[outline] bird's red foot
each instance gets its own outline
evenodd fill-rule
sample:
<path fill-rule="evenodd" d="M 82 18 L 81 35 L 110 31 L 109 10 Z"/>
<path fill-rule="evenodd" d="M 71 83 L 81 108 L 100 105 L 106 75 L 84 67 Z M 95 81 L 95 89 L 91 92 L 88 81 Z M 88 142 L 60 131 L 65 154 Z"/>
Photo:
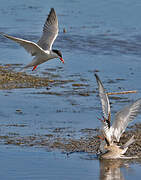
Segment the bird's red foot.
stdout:
<path fill-rule="evenodd" d="M 103 137 L 99 135 L 98 134 L 98 138 L 104 141 L 104 137 Z"/>
<path fill-rule="evenodd" d="M 101 122 L 105 122 L 105 118 L 103 116 L 103 119 L 97 117 L 97 119 L 101 121 Z"/>
<path fill-rule="evenodd" d="M 37 67 L 37 65 L 33 67 L 32 71 L 34 71 Z"/>

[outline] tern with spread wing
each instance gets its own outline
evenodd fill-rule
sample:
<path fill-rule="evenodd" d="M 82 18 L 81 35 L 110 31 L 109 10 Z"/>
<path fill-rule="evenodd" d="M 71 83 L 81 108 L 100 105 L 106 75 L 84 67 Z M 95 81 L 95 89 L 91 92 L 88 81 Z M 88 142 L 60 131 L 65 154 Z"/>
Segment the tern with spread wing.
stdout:
<path fill-rule="evenodd" d="M 58 34 L 58 19 L 55 11 L 54 8 L 51 8 L 50 12 L 45 22 L 43 29 L 43 33 L 40 39 L 37 43 L 19 38 L 18 38 L 2 33 L 1 34 L 7 38 L 8 38 L 18 43 L 25 48 L 25 50 L 33 56 L 35 56 L 32 61 L 32 62 L 25 66 L 24 68 L 33 67 L 32 71 L 36 69 L 37 66 L 49 60 L 54 58 L 58 58 L 64 63 L 61 52 L 58 50 L 52 49 L 52 46 Z"/>
<path fill-rule="evenodd" d="M 129 145 L 133 143 L 135 140 L 133 135 L 130 139 L 129 139 L 127 143 L 126 142 L 123 146 L 119 146 L 115 143 L 118 142 L 119 142 L 121 136 L 125 130 L 128 125 L 128 123 L 132 121 L 137 115 L 140 112 L 141 108 L 141 99 L 136 100 L 135 102 L 130 105 L 125 107 L 115 114 L 115 119 L 111 126 L 111 116 L 110 105 L 109 100 L 102 83 L 97 74 L 95 74 L 95 75 L 97 82 L 99 91 L 99 95 L 101 100 L 102 107 L 104 118 L 103 122 L 103 126 L 102 130 L 105 141 L 105 143 L 102 142 L 100 146 L 102 152 L 106 150 L 106 153 L 101 154 L 101 158 L 107 159 L 124 158 L 133 158 L 124 156 L 127 150 Z"/>

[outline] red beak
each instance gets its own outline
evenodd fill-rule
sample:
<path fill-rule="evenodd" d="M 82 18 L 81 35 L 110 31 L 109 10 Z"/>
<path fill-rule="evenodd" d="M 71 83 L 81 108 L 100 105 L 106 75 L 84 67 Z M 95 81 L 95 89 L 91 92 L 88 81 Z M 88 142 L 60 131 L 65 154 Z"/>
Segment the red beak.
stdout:
<path fill-rule="evenodd" d="M 62 59 L 60 56 L 60 60 L 62 61 L 63 64 L 64 62 L 63 57 Z"/>

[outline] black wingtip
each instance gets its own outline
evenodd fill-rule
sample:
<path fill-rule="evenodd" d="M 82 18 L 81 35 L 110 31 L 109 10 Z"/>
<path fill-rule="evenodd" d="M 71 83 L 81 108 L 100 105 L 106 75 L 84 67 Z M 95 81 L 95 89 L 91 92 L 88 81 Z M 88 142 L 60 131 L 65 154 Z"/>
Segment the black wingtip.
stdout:
<path fill-rule="evenodd" d="M 94 76 L 95 75 L 98 86 L 101 85 L 103 88 L 104 89 L 103 83 L 102 82 L 97 74 L 95 72 Z"/>
<path fill-rule="evenodd" d="M 97 79 L 98 75 L 95 73 L 94 74 L 94 75 Z"/>
<path fill-rule="evenodd" d="M 100 78 L 99 77 L 96 73 L 94 74 L 97 81 L 100 81 Z"/>
<path fill-rule="evenodd" d="M 4 33 L 2 32 L 0 32 L 0 36 L 1 34 L 3 37 Z"/>
<path fill-rule="evenodd" d="M 0 35 L 7 38 L 10 37 L 8 35 L 2 32 L 0 32 Z"/>
<path fill-rule="evenodd" d="M 48 21 L 50 21 L 51 17 L 54 19 L 56 18 L 56 13 L 54 8 L 51 8 L 51 9 L 48 15 L 47 20 Z"/>
<path fill-rule="evenodd" d="M 49 14 L 53 14 L 52 13 L 56 14 L 54 7 L 53 9 L 52 7 Z"/>
<path fill-rule="evenodd" d="M 55 11 L 54 7 L 53 9 L 52 7 L 50 11 Z"/>

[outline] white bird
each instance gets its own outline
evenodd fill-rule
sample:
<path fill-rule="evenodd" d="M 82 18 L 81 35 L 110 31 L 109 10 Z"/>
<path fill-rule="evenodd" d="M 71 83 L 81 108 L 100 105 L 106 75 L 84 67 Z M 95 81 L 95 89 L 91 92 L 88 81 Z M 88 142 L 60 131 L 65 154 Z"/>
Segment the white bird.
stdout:
<path fill-rule="evenodd" d="M 43 33 L 40 39 L 37 43 L 19 38 L 18 38 L 2 33 L 1 34 L 7 38 L 8 38 L 18 43 L 22 46 L 23 46 L 25 50 L 33 56 L 35 56 L 32 61 L 32 62 L 25 66 L 24 68 L 33 67 L 32 71 L 36 69 L 37 66 L 49 60 L 54 58 L 58 58 L 64 63 L 61 52 L 58 50 L 52 49 L 52 46 L 58 34 L 58 19 L 55 11 L 54 8 L 51 8 L 50 12 L 45 22 L 43 29 Z"/>
<path fill-rule="evenodd" d="M 133 143 L 135 141 L 133 135 L 128 141 L 128 142 L 121 147 L 114 143 L 116 142 L 114 141 L 119 142 L 121 136 L 125 130 L 129 122 L 131 122 L 137 115 L 140 112 L 141 108 L 141 99 L 136 100 L 134 103 L 125 107 L 115 114 L 115 119 L 112 125 L 111 124 L 111 116 L 110 105 L 109 100 L 102 83 L 99 78 L 97 74 L 95 74 L 96 79 L 97 81 L 99 92 L 99 94 L 101 101 L 103 113 L 104 115 L 103 126 L 102 130 L 106 144 L 106 145 L 102 143 L 101 144 L 100 148 L 104 150 L 104 149 L 109 151 L 101 156 L 103 158 L 111 159 L 109 158 L 125 158 L 125 156 L 123 155 L 127 150 L 129 145 Z"/>

